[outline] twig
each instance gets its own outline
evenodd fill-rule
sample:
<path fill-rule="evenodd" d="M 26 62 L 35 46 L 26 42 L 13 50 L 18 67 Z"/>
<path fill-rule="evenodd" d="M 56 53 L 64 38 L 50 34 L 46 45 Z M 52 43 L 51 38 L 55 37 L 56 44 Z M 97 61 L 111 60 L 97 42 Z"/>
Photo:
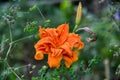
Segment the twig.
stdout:
<path fill-rule="evenodd" d="M 29 65 L 20 66 L 22 67 L 17 67 L 17 69 L 24 68 L 30 65 L 28 64 Z M 9 67 L 11 68 L 7 68 L 10 69 L 15 69 L 15 67 Z"/>
<path fill-rule="evenodd" d="M 9 54 L 11 50 L 13 44 L 12 41 L 12 35 L 11 24 L 12 23 L 8 22 L 9 26 L 10 38 L 10 45 L 6 55 L 4 60 L 7 64 L 7 65 L 13 74 L 20 80 L 22 80 L 13 69 L 12 69 L 7 60 Z"/>
<path fill-rule="evenodd" d="M 22 40 L 33 37 L 33 35 L 29 35 L 31 36 L 24 37 L 17 40 L 11 42 L 10 44 L 13 44 Z"/>
<path fill-rule="evenodd" d="M 37 5 L 37 9 L 39 12 L 44 21 L 46 20 L 44 16 L 38 6 Z"/>

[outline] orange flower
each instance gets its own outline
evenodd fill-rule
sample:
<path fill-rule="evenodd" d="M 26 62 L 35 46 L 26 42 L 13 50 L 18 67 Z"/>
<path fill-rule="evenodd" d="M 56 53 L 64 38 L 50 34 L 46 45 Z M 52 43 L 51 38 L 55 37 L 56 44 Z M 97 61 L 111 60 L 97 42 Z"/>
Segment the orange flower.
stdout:
<path fill-rule="evenodd" d="M 77 61 L 78 59 L 78 53 L 79 53 L 78 51 L 84 47 L 84 43 L 82 42 L 81 41 L 81 37 L 79 36 L 77 35 L 79 34 L 69 33 L 69 25 L 67 24 L 63 24 L 59 26 L 58 27 L 57 29 L 51 28 L 44 29 L 40 27 L 40 33 L 39 35 L 41 39 L 35 44 L 36 53 L 34 57 L 37 60 L 42 60 L 44 58 L 44 54 L 48 54 L 48 63 L 50 67 L 51 68 L 56 67 L 54 68 L 58 68 L 60 67 L 60 63 L 62 59 L 65 60 L 65 64 L 67 68 L 69 68 L 73 62 Z M 73 50 L 74 48 L 74 52 Z"/>

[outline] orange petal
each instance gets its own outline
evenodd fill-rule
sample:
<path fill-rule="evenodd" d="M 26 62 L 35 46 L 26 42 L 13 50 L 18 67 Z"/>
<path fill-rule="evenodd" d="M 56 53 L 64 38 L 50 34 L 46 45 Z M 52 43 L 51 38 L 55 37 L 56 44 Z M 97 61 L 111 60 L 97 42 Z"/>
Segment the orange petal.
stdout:
<path fill-rule="evenodd" d="M 78 60 L 78 54 L 77 53 L 73 53 L 73 56 L 72 57 L 65 55 L 63 55 L 63 59 L 65 60 L 65 64 L 68 69 L 73 63 L 74 62 Z"/>
<path fill-rule="evenodd" d="M 51 47 L 52 56 L 57 56 L 61 55 L 61 54 L 63 50 L 62 49 L 52 48 Z"/>
<path fill-rule="evenodd" d="M 51 46 L 55 47 L 57 45 L 55 45 L 50 37 L 46 37 L 44 38 L 43 38 L 36 43 L 34 47 L 37 49 L 42 45 L 46 44 L 48 47 Z"/>
<path fill-rule="evenodd" d="M 62 55 L 60 55 L 56 57 L 57 56 L 52 56 L 52 54 L 50 52 L 48 55 L 48 63 L 51 69 L 52 68 L 59 68 L 60 67 L 60 63 L 62 59 Z"/>
<path fill-rule="evenodd" d="M 59 44 L 63 44 L 67 38 L 69 31 L 69 25 L 67 24 L 63 24 L 59 26 L 58 26 L 57 30 L 56 30 L 58 34 L 59 40 Z"/>
<path fill-rule="evenodd" d="M 57 44 L 58 42 L 58 37 L 57 39 L 58 36 L 58 32 L 57 34 L 56 29 L 48 28 L 45 30 L 49 35 L 50 38 L 51 36 L 53 43 Z"/>
<path fill-rule="evenodd" d="M 43 53 L 40 51 L 39 51 L 35 54 L 34 58 L 37 60 L 42 60 L 44 57 Z"/>
<path fill-rule="evenodd" d="M 39 33 L 40 37 L 44 38 L 45 37 L 51 37 L 54 43 L 58 43 L 58 37 L 57 39 L 58 33 L 57 34 L 56 29 L 48 28 L 43 30 L 40 26 L 40 35 Z"/>
<path fill-rule="evenodd" d="M 82 42 L 81 41 L 81 37 L 76 34 L 71 33 L 71 34 L 68 35 L 67 42 L 70 44 L 71 48 L 76 47 L 77 47 L 81 49 L 82 48 L 84 47 L 84 43 Z M 76 45 L 77 45 L 78 46 L 76 46 Z"/>
<path fill-rule="evenodd" d="M 56 33 L 56 29 L 51 28 L 48 28 L 44 30 L 49 34 L 50 37 L 54 37 L 53 38 L 58 36 L 57 31 Z"/>
<path fill-rule="evenodd" d="M 73 55 L 73 60 L 74 62 L 78 60 L 78 52 L 74 52 Z"/>
<path fill-rule="evenodd" d="M 59 47 L 61 48 L 66 51 L 64 53 L 67 55 L 72 56 L 72 50 L 68 42 L 65 43 Z"/>
<path fill-rule="evenodd" d="M 40 32 L 39 37 L 44 38 L 42 37 L 47 37 L 48 35 L 48 33 L 43 29 L 42 28 L 40 25 L 39 32 Z"/>
<path fill-rule="evenodd" d="M 72 58 L 66 55 L 63 55 L 63 59 L 65 60 L 65 64 L 67 68 L 69 68 L 73 62 Z"/>
<path fill-rule="evenodd" d="M 80 41 L 78 49 L 80 49 L 84 48 L 84 44 L 85 43 L 81 42 Z"/>

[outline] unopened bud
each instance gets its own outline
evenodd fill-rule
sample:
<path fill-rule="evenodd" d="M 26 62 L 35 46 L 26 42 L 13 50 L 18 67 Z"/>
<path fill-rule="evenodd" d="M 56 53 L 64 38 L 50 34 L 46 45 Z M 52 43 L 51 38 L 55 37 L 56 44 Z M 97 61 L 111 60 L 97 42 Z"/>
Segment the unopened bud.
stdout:
<path fill-rule="evenodd" d="M 77 9 L 76 20 L 76 25 L 79 25 L 81 19 L 82 13 L 82 5 L 80 1 Z"/>

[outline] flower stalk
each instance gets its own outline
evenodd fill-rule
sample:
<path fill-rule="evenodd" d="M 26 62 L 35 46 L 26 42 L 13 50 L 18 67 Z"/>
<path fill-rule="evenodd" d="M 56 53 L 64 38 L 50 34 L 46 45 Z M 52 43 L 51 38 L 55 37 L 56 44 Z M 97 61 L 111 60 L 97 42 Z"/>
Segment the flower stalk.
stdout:
<path fill-rule="evenodd" d="M 77 9 L 76 17 L 75 26 L 73 30 L 73 33 L 75 31 L 80 23 L 82 14 L 82 5 L 80 1 Z"/>

